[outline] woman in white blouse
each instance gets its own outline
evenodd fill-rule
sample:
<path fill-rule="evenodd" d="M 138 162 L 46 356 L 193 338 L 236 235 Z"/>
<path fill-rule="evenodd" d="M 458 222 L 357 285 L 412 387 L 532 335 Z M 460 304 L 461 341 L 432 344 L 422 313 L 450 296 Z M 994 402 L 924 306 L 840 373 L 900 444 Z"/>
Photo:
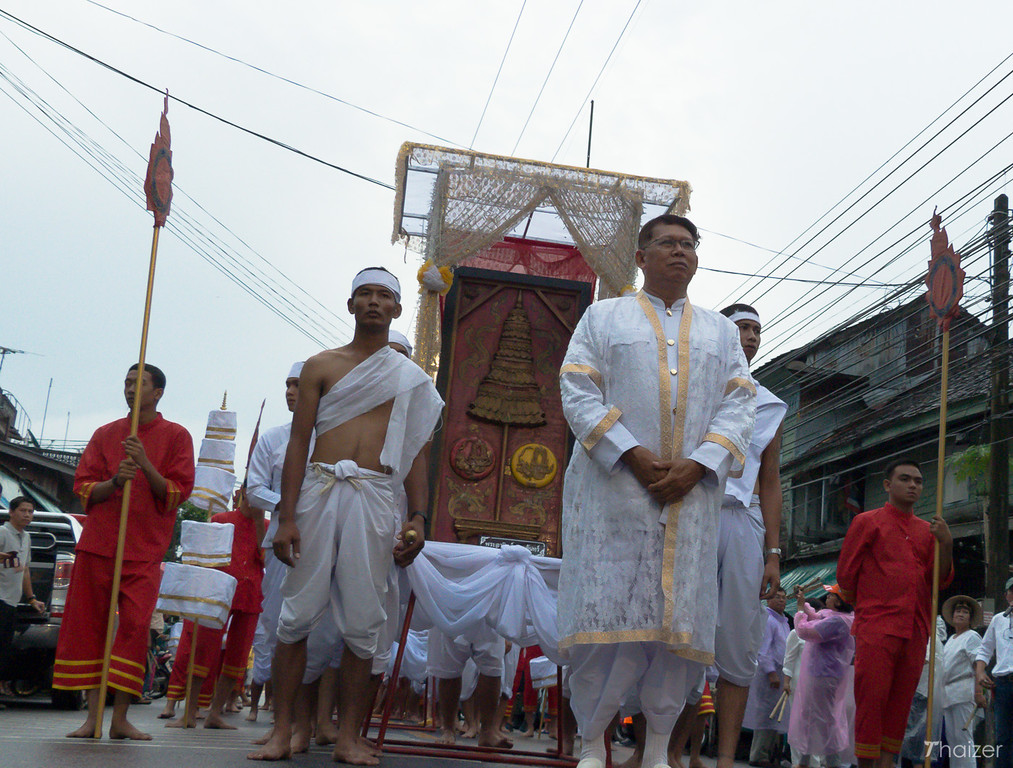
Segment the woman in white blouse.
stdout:
<path fill-rule="evenodd" d="M 975 692 L 975 678 L 973 663 L 981 642 L 980 636 L 970 628 L 982 624 L 982 608 L 976 600 L 964 595 L 956 595 L 945 601 L 941 612 L 944 619 L 954 628 L 955 632 L 943 645 L 943 713 L 947 748 L 951 768 L 975 768 L 975 753 L 973 737 L 974 723 L 972 716 L 978 706 L 984 707 L 984 702 Z"/>

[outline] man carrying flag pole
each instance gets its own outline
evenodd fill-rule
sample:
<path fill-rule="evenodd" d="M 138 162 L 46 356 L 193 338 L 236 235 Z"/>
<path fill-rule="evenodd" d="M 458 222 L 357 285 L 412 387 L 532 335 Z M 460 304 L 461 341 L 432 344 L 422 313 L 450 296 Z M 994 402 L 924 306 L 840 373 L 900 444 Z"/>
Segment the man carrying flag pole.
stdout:
<path fill-rule="evenodd" d="M 123 391 L 131 410 L 130 419 L 119 419 L 98 429 L 90 440 L 75 474 L 75 489 L 89 517 L 77 549 L 77 558 L 56 655 L 53 688 L 87 691 L 89 711 L 84 725 L 67 736 L 101 738 L 107 686 L 116 689 L 110 732 L 110 738 L 146 740 L 152 738 L 130 724 L 125 716 L 132 696 L 141 694 L 150 618 L 157 599 L 160 576 L 160 564 L 171 539 L 176 509 L 190 494 L 194 479 L 193 439 L 183 427 L 163 419 L 156 409 L 167 382 L 163 373 L 153 366 L 144 366 L 159 232 L 170 211 L 172 174 L 169 126 L 167 119 L 168 98 L 167 94 L 159 131 L 151 148 L 145 187 L 148 209 L 154 212 L 154 227 L 138 363 L 129 368 Z"/>

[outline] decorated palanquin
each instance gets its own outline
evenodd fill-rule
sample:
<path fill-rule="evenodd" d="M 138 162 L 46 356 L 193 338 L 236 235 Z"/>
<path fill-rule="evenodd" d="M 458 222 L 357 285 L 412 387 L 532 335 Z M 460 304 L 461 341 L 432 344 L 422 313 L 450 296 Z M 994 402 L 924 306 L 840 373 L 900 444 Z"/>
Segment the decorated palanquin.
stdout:
<path fill-rule="evenodd" d="M 483 537 L 544 542 L 547 555 L 561 555 L 559 539 L 563 476 L 574 444 L 561 410 L 558 374 L 573 329 L 597 289 L 598 299 L 616 297 L 634 289 L 636 238 L 642 223 L 662 213 L 686 213 L 691 189 L 687 182 L 648 178 L 407 143 L 398 155 L 393 239 L 422 254 L 415 361 L 435 377 L 448 408 L 431 454 L 432 539 L 476 543 Z"/>

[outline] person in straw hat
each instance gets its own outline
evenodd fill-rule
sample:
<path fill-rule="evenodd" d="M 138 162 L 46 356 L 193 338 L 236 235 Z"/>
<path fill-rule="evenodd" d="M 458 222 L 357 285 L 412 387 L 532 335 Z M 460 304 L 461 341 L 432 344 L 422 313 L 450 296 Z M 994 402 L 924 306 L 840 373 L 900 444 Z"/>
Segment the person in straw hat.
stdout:
<path fill-rule="evenodd" d="M 954 595 L 944 602 L 941 613 L 945 621 L 955 629 L 954 633 L 943 645 L 943 701 L 937 704 L 943 711 L 946 742 L 949 748 L 949 761 L 951 768 L 975 768 L 975 752 L 973 736 L 974 719 L 972 715 L 978 707 L 986 707 L 983 693 L 976 693 L 973 663 L 981 644 L 981 638 L 972 628 L 982 625 L 982 608 L 977 601 L 967 595 Z"/>

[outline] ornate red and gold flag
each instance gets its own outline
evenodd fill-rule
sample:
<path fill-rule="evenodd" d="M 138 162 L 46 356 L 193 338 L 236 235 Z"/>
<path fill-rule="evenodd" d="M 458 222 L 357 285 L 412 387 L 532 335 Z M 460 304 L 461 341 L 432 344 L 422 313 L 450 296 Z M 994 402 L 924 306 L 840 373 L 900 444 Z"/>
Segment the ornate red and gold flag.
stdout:
<path fill-rule="evenodd" d="M 931 253 L 926 280 L 928 288 L 926 296 L 933 314 L 943 331 L 948 330 L 950 323 L 959 314 L 959 303 L 963 295 L 963 284 L 965 273 L 960 266 L 960 257 L 949 242 L 945 228 L 941 226 L 942 218 L 935 210 L 930 223 L 934 232 L 931 239 Z"/>
<path fill-rule="evenodd" d="M 147 209 L 153 212 L 156 227 L 164 226 L 170 211 L 173 179 L 172 156 L 170 145 L 170 130 L 167 118 L 168 102 L 168 92 L 166 92 L 163 111 L 160 120 L 160 127 L 151 146 L 147 171 L 144 187 L 146 195 Z"/>

